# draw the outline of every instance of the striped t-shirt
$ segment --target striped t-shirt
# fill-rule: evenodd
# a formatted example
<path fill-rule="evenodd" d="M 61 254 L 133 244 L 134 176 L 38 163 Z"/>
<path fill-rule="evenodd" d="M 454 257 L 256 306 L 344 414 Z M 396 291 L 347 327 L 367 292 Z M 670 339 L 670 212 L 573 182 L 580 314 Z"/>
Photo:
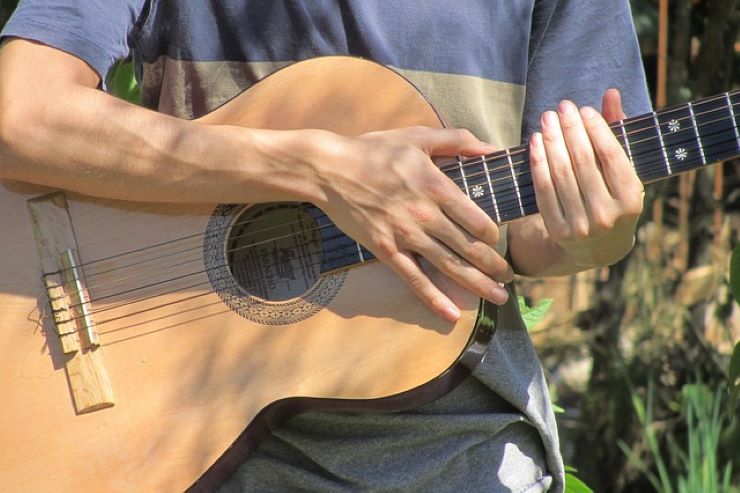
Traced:
<path fill-rule="evenodd" d="M 640 58 L 627 0 L 600 1 L 588 0 L 260 0 L 23 0 L 2 33 L 41 41 L 84 59 L 104 79 L 113 63 L 133 52 L 139 70 L 143 105 L 177 117 L 192 118 L 208 113 L 277 68 L 315 56 L 342 54 L 368 58 L 392 67 L 413 82 L 437 108 L 450 126 L 464 127 L 502 149 L 514 146 L 539 127 L 539 115 L 565 98 L 598 107 L 602 93 L 609 87 L 621 88 L 627 114 L 650 111 Z M 542 370 L 513 298 L 500 312 L 497 331 L 483 364 L 461 386 L 447 396 L 419 409 L 391 415 L 309 413 L 286 422 L 244 465 L 225 488 L 265 491 L 299 488 L 320 491 L 540 491 L 552 485 L 555 492 L 563 489 L 563 470 L 556 427 Z"/>

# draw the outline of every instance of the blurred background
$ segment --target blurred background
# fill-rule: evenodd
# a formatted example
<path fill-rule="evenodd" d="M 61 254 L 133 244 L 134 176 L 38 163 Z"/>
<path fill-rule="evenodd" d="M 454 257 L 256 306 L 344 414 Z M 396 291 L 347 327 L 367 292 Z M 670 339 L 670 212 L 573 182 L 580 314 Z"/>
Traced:
<path fill-rule="evenodd" d="M 617 265 L 565 278 L 543 280 L 520 279 L 521 303 L 550 383 L 552 398 L 558 410 L 562 447 L 569 472 L 567 489 L 571 492 L 740 492 L 740 431 L 737 393 L 740 374 L 740 307 L 734 298 L 740 293 L 740 165 L 738 159 L 648 186 L 646 208 L 633 252 Z M 740 0 L 631 0 L 633 13 L 655 109 L 736 89 L 740 83 Z M 108 86 L 115 95 L 136 102 L 139 94 L 130 63 L 121 63 L 113 72 Z M 0 27 L 5 23 L 19 1 L 0 0 Z M 603 0 L 606 16 L 609 0 Z"/>

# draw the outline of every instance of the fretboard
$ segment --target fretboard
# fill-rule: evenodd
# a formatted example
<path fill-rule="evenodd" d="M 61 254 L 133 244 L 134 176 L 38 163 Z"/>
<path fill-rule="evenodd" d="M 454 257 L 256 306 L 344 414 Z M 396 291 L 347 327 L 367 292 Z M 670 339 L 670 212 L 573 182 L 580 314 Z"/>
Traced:
<path fill-rule="evenodd" d="M 653 182 L 681 173 L 702 168 L 740 155 L 737 108 L 740 103 L 740 92 L 738 90 L 616 122 L 611 127 L 643 183 Z M 530 169 L 528 146 L 521 146 L 479 157 L 466 159 L 441 167 L 445 174 L 498 223 L 502 224 L 538 212 Z M 315 218 L 320 227 L 325 252 L 333 252 L 324 256 L 321 273 L 375 259 L 372 253 L 338 230 L 323 213 L 310 204 L 306 204 L 307 209 Z"/>
<path fill-rule="evenodd" d="M 631 118 L 615 123 L 611 127 L 642 181 L 648 183 L 730 159 L 740 155 L 740 138 L 737 109 L 740 104 L 740 91 L 737 90 L 712 97 Z M 499 224 L 505 223 L 538 212 L 530 170 L 528 146 L 522 146 L 484 156 L 462 160 L 443 168 L 444 172 L 473 200 Z"/>

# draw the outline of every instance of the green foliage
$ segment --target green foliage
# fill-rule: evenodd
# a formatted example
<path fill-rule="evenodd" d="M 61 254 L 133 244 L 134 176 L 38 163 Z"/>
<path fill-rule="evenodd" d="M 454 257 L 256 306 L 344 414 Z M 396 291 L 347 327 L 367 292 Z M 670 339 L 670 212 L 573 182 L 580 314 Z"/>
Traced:
<path fill-rule="evenodd" d="M 655 394 L 653 382 L 649 380 L 645 399 L 630 385 L 630 390 L 632 402 L 644 435 L 658 471 L 658 475 L 652 472 L 647 464 L 621 440 L 617 444 L 628 458 L 646 477 L 658 493 L 672 493 L 673 489 L 669 474 L 661 452 L 653 415 Z"/>
<path fill-rule="evenodd" d="M 140 88 L 134 73 L 134 66 L 133 62 L 129 60 L 125 60 L 116 64 L 111 71 L 107 83 L 110 93 L 124 100 L 137 104 L 140 102 Z"/>
<path fill-rule="evenodd" d="M 728 387 L 730 394 L 730 399 L 729 410 L 733 419 L 737 416 L 734 412 L 737 406 L 737 400 L 740 393 L 740 340 L 735 344 L 728 370 Z"/>
<path fill-rule="evenodd" d="M 519 295 L 518 299 L 519 309 L 526 326 L 527 330 L 531 330 L 536 324 L 542 320 L 551 307 L 553 300 L 552 298 L 547 298 L 539 301 L 535 306 L 531 307 L 527 305 L 523 297 Z"/>
<path fill-rule="evenodd" d="M 730 264 L 730 283 L 735 300 L 740 304 L 740 242 L 735 247 L 732 254 Z"/>
<path fill-rule="evenodd" d="M 688 457 L 679 447 L 676 451 L 681 458 L 686 470 L 686 475 L 678 478 L 678 493 L 706 492 L 711 493 L 730 492 L 731 465 L 729 462 L 723 469 L 718 463 L 717 453 L 723 421 L 721 414 L 721 407 L 722 395 L 720 391 L 712 392 L 705 384 L 689 384 L 682 387 L 682 415 L 687 419 L 688 433 Z"/>
<path fill-rule="evenodd" d="M 578 470 L 569 466 L 565 466 L 566 473 L 565 476 L 565 484 L 564 493 L 593 493 L 593 490 L 584 483 L 584 482 L 573 474 Z"/>
<path fill-rule="evenodd" d="M 661 449 L 658 433 L 658 424 L 653 415 L 655 390 L 651 379 L 648 383 L 645 400 L 633 388 L 631 391 L 634 408 L 644 432 L 657 474 L 650 467 L 641 457 L 620 441 L 619 446 L 631 462 L 642 472 L 658 493 L 730 493 L 734 491 L 730 483 L 732 478 L 732 462 L 721 465 L 719 452 L 723 433 L 730 429 L 725 426 L 732 420 L 732 413 L 723 413 L 723 393 L 719 390 L 712 392 L 708 386 L 701 383 L 687 384 L 682 387 L 678 403 L 673 403 L 687 427 L 685 443 L 674 435 L 665 436 L 669 446 Z M 677 475 L 669 473 L 668 464 L 678 464 L 680 470 Z"/>

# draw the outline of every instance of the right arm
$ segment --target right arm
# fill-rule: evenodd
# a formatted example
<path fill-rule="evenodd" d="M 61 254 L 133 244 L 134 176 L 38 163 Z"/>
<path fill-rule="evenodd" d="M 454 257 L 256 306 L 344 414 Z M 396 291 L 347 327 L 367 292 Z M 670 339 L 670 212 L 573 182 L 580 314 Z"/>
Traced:
<path fill-rule="evenodd" d="M 378 132 L 353 138 L 318 130 L 277 131 L 205 124 L 170 117 L 121 101 L 97 89 L 100 79 L 96 72 L 81 59 L 47 46 L 19 39 L 9 39 L 0 49 L 0 178 L 24 181 L 75 191 L 89 195 L 136 201 L 235 203 L 278 201 L 309 201 L 322 208 L 343 231 L 361 243 L 399 274 L 431 309 L 451 321 L 457 317 L 457 308 L 426 276 L 415 259 L 418 254 L 469 291 L 496 303 L 504 302 L 507 294 L 496 282 L 511 280 L 511 267 L 492 249 L 498 238 L 498 227 L 435 166 L 429 156 L 480 155 L 493 150 L 464 131 L 415 128 Z"/>

